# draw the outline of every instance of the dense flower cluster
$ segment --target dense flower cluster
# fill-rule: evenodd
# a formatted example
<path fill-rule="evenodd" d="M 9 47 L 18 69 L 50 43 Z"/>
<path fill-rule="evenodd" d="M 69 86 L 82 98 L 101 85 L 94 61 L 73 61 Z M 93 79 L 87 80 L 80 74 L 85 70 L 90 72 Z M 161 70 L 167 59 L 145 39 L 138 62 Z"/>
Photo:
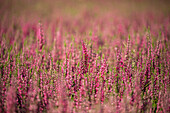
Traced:
<path fill-rule="evenodd" d="M 64 113 L 69 112 L 103 112 L 107 113 L 114 112 L 120 113 L 121 112 L 142 112 L 140 113 L 148 112 L 165 113 L 169 112 L 169 96 L 170 55 L 170 44 L 169 40 L 170 34 L 170 25 L 169 16 L 163 15 L 158 16 L 151 13 L 151 14 L 145 13 L 127 17 L 110 14 L 99 17 L 94 15 L 87 11 L 75 19 L 69 18 L 61 18 L 56 21 L 46 21 L 38 24 L 38 21 L 21 22 L 16 20 L 8 26 L 3 24 L 6 20 L 1 19 L 0 24 L 0 113 L 12 113 L 16 112 L 27 113 L 47 112 L 52 113 L 60 112 Z M 152 14 L 153 20 L 150 15 Z"/>

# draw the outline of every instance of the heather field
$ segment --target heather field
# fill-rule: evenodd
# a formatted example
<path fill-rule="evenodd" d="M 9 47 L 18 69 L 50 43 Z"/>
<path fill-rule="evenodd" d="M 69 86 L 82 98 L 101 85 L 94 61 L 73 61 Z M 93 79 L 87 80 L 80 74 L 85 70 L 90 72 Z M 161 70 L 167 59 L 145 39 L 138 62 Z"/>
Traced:
<path fill-rule="evenodd" d="M 169 113 L 170 111 L 170 2 L 166 0 L 0 0 L 0 113 Z"/>

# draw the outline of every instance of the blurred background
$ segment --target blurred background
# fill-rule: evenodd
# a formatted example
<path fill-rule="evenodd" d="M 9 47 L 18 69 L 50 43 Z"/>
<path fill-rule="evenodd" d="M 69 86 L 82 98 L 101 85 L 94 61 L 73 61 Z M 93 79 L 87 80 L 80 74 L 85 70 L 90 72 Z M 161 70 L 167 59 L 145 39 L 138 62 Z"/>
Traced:
<path fill-rule="evenodd" d="M 58 17 L 58 16 L 66 18 L 67 17 L 71 18 L 75 18 L 75 17 L 87 14 L 93 16 L 99 16 L 111 13 L 113 13 L 117 15 L 126 16 L 130 16 L 131 14 L 149 12 L 156 14 L 159 14 L 170 15 L 170 1 L 168 0 L 0 0 L 0 17 L 1 21 L 5 16 L 9 17 L 7 19 L 15 18 L 21 17 L 26 20 L 29 21 L 33 19 L 38 18 L 41 20 L 50 20 Z"/>

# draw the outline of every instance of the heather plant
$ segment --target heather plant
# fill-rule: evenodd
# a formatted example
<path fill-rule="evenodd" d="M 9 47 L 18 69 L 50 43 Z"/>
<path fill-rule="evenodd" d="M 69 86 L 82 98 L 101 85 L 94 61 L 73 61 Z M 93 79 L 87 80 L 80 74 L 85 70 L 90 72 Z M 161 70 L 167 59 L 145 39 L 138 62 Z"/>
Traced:
<path fill-rule="evenodd" d="M 58 13 L 57 17 L 49 16 L 52 19 L 46 19 L 40 18 L 41 22 L 35 16 L 35 20 L 27 21 L 27 14 L 19 17 L 18 19 L 14 16 L 11 17 L 12 22 L 6 22 L 9 15 L 5 14 L 0 19 L 0 112 L 5 113 L 12 113 L 16 112 L 27 113 L 47 113 L 59 112 L 66 113 L 84 112 L 119 113 L 129 112 L 132 113 L 143 113 L 147 112 L 156 113 L 169 113 L 169 91 L 170 53 L 170 44 L 169 40 L 170 32 L 169 15 L 160 14 L 156 14 L 147 10 L 142 13 L 131 12 L 128 16 L 119 15 L 115 13 L 109 12 L 100 14 L 97 8 L 93 11 L 87 10 L 80 11 L 76 17 L 68 16 Z M 38 13 L 38 11 L 31 13 Z M 104 4 L 101 0 L 100 2 Z"/>

